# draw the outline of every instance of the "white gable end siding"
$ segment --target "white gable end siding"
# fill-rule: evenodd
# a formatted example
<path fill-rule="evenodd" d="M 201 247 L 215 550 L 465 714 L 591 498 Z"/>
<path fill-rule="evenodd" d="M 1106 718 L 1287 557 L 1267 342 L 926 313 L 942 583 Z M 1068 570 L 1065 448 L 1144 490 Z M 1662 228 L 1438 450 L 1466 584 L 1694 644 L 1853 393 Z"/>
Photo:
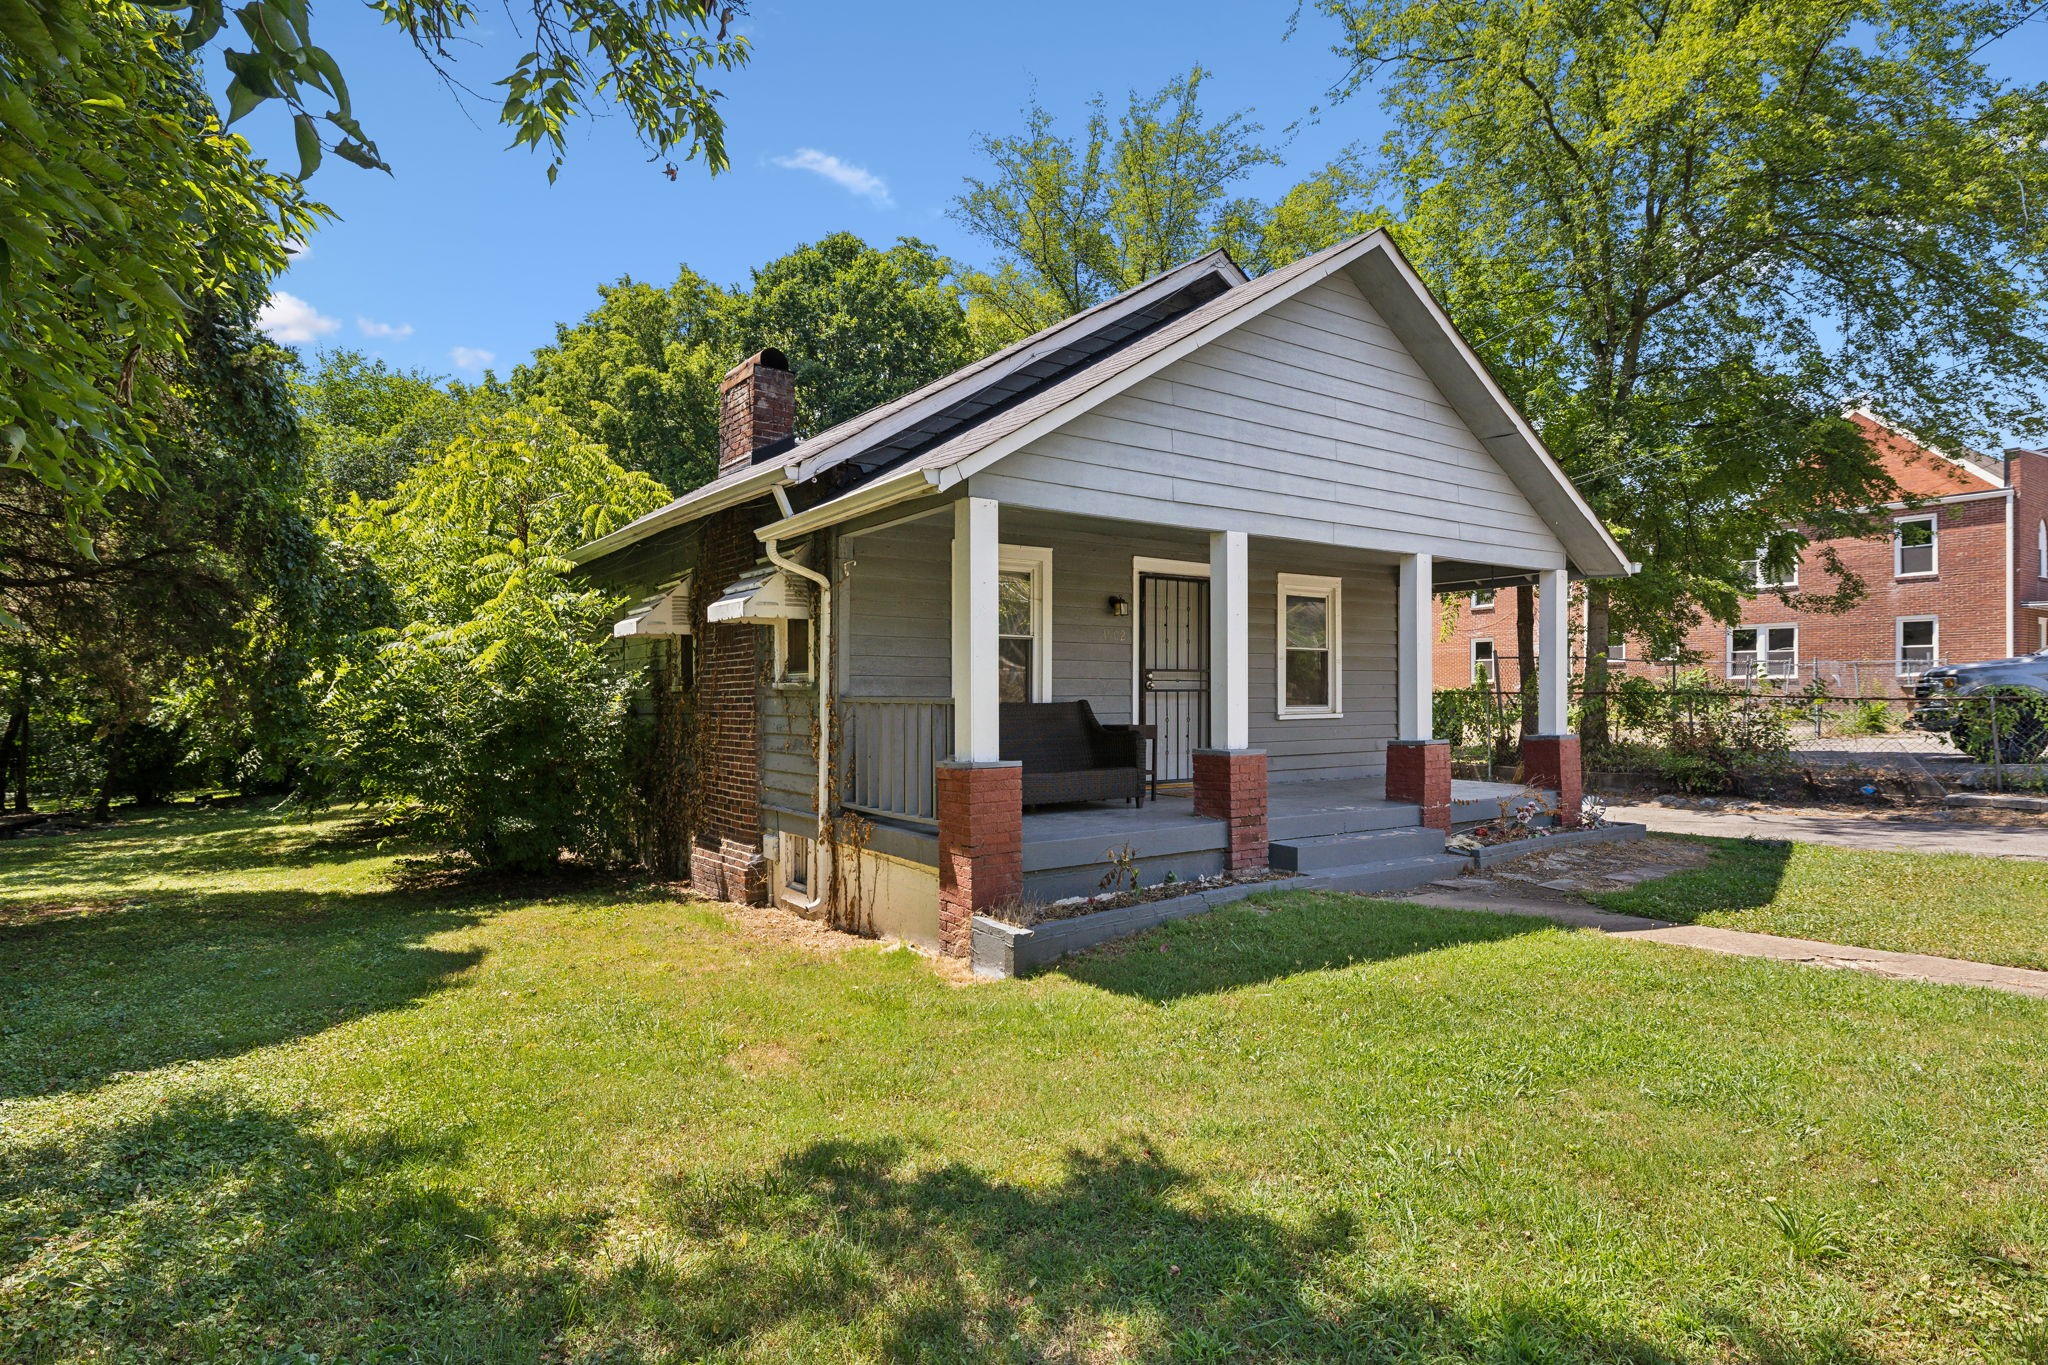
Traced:
<path fill-rule="evenodd" d="M 1347 277 L 1337 274 L 1270 310 L 971 478 L 972 492 L 1009 504 L 1391 551 L 1417 551 L 1505 566 L 1554 569 L 1566 563 L 1561 544 Z"/>

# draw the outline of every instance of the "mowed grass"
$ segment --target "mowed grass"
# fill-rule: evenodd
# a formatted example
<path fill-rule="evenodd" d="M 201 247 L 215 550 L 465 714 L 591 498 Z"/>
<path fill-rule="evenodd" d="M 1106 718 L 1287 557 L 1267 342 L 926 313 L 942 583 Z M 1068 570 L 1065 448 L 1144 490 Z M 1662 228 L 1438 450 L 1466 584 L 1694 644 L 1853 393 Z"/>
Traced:
<path fill-rule="evenodd" d="M 543 886 L 484 895 L 393 891 L 391 851 L 348 842 L 339 826 L 215 814 L 168 818 L 53 844 L 0 845 L 0 1001 L 0 1359 L 307 1361 L 976 1360 L 2041 1361 L 2048 1345 L 2048 1008 L 2042 1002 L 1620 942 L 1513 919 L 1299 893 L 1185 922 L 1020 983 L 956 985 L 914 954 L 868 946 L 833 954 L 771 938 L 721 910 L 619 885 Z"/>
<path fill-rule="evenodd" d="M 1703 838 L 1717 853 L 1707 867 L 1591 898 L 1607 909 L 1659 918 L 1881 949 L 1967 959 L 2048 971 L 2048 862 L 1999 857 L 1876 851 L 1769 841 Z"/>

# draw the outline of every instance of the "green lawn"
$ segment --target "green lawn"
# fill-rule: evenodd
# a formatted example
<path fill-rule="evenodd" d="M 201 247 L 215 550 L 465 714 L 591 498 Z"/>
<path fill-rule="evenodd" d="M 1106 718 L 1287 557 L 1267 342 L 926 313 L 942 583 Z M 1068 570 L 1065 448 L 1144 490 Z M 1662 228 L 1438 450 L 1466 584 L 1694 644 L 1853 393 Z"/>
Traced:
<path fill-rule="evenodd" d="M 1715 846 L 1716 860 L 1705 868 L 1592 898 L 1605 909 L 1665 919 L 1904 952 L 1925 953 L 2048 971 L 2048 862 L 1962 855 L 1867 851 L 1817 845 L 1714 838 L 1697 841 Z"/>
<path fill-rule="evenodd" d="M 0 1360 L 477 1361 L 794 1360 L 2043 1361 L 2048 1343 L 2048 1004 L 1623 942 L 1517 920 L 1299 893 L 1193 920 L 1020 983 L 954 985 L 913 954 L 866 947 L 831 956 L 745 931 L 719 910 L 612 885 L 487 895 L 394 891 L 390 854 L 348 842 L 342 825 L 214 814 L 165 818 L 55 844 L 0 844 Z"/>

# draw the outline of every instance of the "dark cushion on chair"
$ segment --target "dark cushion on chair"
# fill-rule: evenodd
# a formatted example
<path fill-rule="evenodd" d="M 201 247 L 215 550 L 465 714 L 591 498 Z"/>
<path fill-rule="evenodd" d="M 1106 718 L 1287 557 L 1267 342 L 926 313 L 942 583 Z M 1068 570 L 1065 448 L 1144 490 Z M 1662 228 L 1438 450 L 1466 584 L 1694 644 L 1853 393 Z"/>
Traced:
<path fill-rule="evenodd" d="M 1002 704 L 999 721 L 1002 759 L 1022 764 L 1024 806 L 1110 799 L 1143 800 L 1143 739 L 1134 727 L 1101 725 L 1087 700 L 1067 702 Z"/>

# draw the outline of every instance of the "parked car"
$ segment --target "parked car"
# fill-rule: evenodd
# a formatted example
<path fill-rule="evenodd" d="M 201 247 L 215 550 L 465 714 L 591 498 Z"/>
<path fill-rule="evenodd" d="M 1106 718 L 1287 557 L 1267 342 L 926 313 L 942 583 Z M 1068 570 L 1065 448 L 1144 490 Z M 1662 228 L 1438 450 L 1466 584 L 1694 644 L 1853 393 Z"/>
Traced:
<path fill-rule="evenodd" d="M 2039 758 L 2048 746 L 2048 650 L 2007 659 L 1936 667 L 1921 674 L 1915 685 L 1914 707 L 1908 723 L 1916 728 L 1946 735 L 1956 746 L 1980 762 L 1990 762 L 1994 751 L 2002 763 L 2027 763 Z"/>

